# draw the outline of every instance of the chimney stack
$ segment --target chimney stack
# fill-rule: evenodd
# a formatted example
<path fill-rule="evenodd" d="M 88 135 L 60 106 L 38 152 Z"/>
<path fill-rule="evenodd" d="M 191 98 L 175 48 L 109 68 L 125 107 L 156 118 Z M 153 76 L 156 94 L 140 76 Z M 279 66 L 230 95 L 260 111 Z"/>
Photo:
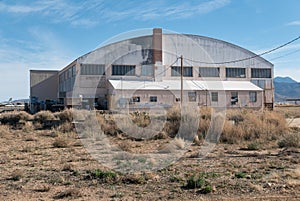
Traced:
<path fill-rule="evenodd" d="M 153 64 L 156 64 L 158 62 L 162 63 L 162 29 L 160 28 L 154 28 L 153 31 L 153 45 L 152 43 L 153 51 Z"/>

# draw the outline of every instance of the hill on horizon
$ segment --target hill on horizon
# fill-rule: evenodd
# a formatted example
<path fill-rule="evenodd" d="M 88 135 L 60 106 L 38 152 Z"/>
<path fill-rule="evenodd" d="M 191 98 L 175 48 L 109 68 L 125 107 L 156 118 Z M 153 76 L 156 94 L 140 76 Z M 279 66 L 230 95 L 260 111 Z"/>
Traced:
<path fill-rule="evenodd" d="M 284 101 L 289 98 L 300 98 L 300 83 L 296 81 L 289 77 L 276 77 L 274 78 L 275 96 L 275 102 L 280 102 Z"/>

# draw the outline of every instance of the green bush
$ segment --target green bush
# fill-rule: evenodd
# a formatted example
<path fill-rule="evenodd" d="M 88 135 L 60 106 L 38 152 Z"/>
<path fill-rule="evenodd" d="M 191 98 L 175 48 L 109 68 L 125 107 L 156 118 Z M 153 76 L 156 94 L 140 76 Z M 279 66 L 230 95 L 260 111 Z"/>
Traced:
<path fill-rule="evenodd" d="M 117 174 L 115 172 L 111 171 L 106 171 L 98 169 L 96 169 L 96 170 L 90 173 L 91 177 L 97 179 L 102 180 L 100 181 L 107 182 L 116 181 L 117 177 Z"/>
<path fill-rule="evenodd" d="M 190 177 L 187 180 L 187 184 L 184 186 L 188 189 L 191 189 L 200 188 L 204 187 L 207 183 L 203 175 L 194 175 Z"/>

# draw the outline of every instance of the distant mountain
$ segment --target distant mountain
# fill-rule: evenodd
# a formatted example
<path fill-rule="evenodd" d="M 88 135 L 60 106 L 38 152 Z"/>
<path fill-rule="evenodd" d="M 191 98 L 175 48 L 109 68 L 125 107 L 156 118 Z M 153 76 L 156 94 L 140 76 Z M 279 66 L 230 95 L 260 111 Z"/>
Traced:
<path fill-rule="evenodd" d="M 298 82 L 289 77 L 275 77 L 274 80 L 274 82 L 285 83 L 296 83 Z"/>
<path fill-rule="evenodd" d="M 300 98 L 300 83 L 299 83 L 291 78 L 289 77 L 277 77 L 274 79 L 275 95 L 275 102 L 280 102 L 284 101 L 289 98 Z"/>

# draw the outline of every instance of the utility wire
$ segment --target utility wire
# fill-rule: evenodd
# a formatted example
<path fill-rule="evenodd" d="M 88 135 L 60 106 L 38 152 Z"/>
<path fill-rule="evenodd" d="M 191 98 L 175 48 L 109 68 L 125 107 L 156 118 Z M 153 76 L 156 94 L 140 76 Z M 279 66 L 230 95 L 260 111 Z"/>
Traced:
<path fill-rule="evenodd" d="M 230 61 L 220 62 L 205 62 L 191 59 L 187 58 L 184 58 L 184 59 L 195 63 L 208 64 L 215 64 L 217 65 L 222 64 L 235 63 L 244 61 L 248 60 L 265 55 L 282 48 L 300 39 L 300 36 L 298 36 L 298 37 L 288 42 L 277 47 L 259 54 L 249 57 L 241 59 L 234 60 Z"/>
<path fill-rule="evenodd" d="M 297 50 L 287 53 L 277 57 L 269 59 L 270 61 L 277 60 L 277 59 L 285 57 L 291 55 L 300 51 L 300 49 L 297 49 Z"/>
<path fill-rule="evenodd" d="M 168 68 L 167 68 L 163 71 L 158 74 L 154 75 L 156 76 L 160 75 L 164 73 L 168 70 L 177 62 L 180 57 L 177 57 L 175 61 L 170 65 L 169 66 Z"/>

